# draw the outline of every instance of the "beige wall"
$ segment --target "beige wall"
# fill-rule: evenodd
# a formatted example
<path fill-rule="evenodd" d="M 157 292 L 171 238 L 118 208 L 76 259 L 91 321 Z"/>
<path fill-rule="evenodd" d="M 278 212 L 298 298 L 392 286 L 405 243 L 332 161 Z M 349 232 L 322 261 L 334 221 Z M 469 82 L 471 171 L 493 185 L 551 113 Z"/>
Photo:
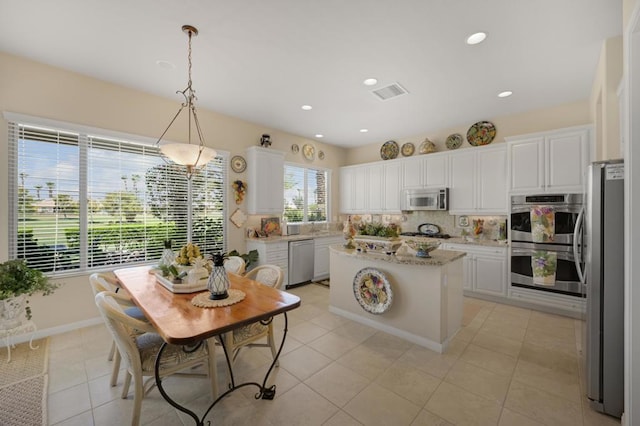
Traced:
<path fill-rule="evenodd" d="M 136 91 L 18 57 L 0 53 L 0 111 L 7 111 L 148 137 L 157 139 L 177 110 L 180 99 L 173 95 L 179 87 L 167 87 L 167 99 Z M 323 161 L 316 159 L 313 165 L 333 169 L 332 196 L 333 214 L 337 214 L 339 178 L 338 167 L 343 165 L 345 149 L 321 143 L 209 111 L 199 109 L 199 117 L 207 145 L 217 149 L 227 151 L 232 155 L 244 155 L 244 150 L 249 146 L 258 144 L 261 133 L 269 133 L 273 142 L 272 149 L 286 151 L 286 161 L 303 163 L 301 152 L 295 155 L 289 149 L 294 142 L 300 145 L 310 143 L 316 146 L 316 151 L 323 150 L 326 156 Z M 97 317 L 86 275 L 62 279 L 65 285 L 53 295 L 46 297 L 34 297 L 32 301 L 35 320 L 40 330 Z M 8 200 L 7 151 L 7 123 L 0 119 L 0 157 L 5 162 L 1 169 L 6 171 L 0 175 L 0 200 Z M 0 260 L 8 259 L 8 223 L 6 202 L 0 202 Z M 228 248 L 244 251 L 244 232 L 228 222 Z M 171 140 L 185 142 L 186 131 L 178 125 L 165 137 Z M 246 179 L 245 173 L 237 174 L 230 170 L 230 180 Z M 229 216 L 236 207 L 230 192 Z M 246 205 L 239 206 L 246 211 Z"/>
<path fill-rule="evenodd" d="M 532 111 L 526 113 L 497 117 L 489 119 L 496 127 L 496 137 L 493 143 L 503 143 L 506 137 L 592 123 L 589 113 L 589 101 L 584 101 L 561 105 L 551 108 Z M 453 128 L 417 135 L 413 137 L 395 140 L 401 145 L 407 142 L 412 142 L 417 150 L 421 142 L 427 137 L 436 144 L 438 152 L 447 150 L 445 143 L 447 136 L 454 133 L 460 133 L 465 140 L 459 149 L 470 148 L 465 136 L 468 129 L 472 123 Z M 374 144 L 348 149 L 346 163 L 350 165 L 376 161 L 380 160 L 380 148 L 384 140 Z"/>
<path fill-rule="evenodd" d="M 604 160 L 621 158 L 622 154 L 620 144 L 620 120 L 618 90 L 621 81 L 623 64 L 622 57 L 622 36 L 605 40 L 602 46 L 601 53 L 593 85 L 590 103 L 590 111 L 591 119 L 596 125 L 596 149 L 593 160 Z"/>

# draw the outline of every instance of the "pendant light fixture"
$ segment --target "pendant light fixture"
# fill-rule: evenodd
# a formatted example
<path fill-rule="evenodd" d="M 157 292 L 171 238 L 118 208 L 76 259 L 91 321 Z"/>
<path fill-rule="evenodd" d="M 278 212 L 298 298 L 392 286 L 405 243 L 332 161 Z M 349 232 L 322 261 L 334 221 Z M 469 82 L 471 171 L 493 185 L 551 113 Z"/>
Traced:
<path fill-rule="evenodd" d="M 191 52 L 191 43 L 192 37 L 198 35 L 198 30 L 194 27 L 190 25 L 184 25 L 181 30 L 188 35 L 188 82 L 187 86 L 184 90 L 175 92 L 183 95 L 185 100 L 169 124 L 156 143 L 163 155 L 170 160 L 179 165 L 186 166 L 187 178 L 190 179 L 192 175 L 216 157 L 216 151 L 204 145 L 204 140 L 199 122 L 195 105 L 196 96 L 192 86 L 192 82 L 191 71 L 192 67 Z M 188 119 L 188 143 L 171 143 L 161 144 L 162 139 L 178 117 L 185 108 L 187 109 Z M 198 143 L 192 143 L 192 135 L 197 133 Z"/>

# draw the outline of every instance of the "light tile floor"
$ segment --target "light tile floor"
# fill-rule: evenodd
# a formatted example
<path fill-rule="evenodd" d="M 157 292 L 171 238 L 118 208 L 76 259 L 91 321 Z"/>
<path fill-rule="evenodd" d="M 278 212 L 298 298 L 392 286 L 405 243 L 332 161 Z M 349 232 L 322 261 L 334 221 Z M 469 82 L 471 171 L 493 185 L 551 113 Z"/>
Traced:
<path fill-rule="evenodd" d="M 289 313 L 289 331 L 278 369 L 271 374 L 278 390 L 274 401 L 254 400 L 255 387 L 245 387 L 231 394 L 216 405 L 207 419 L 218 425 L 488 425 L 513 426 L 542 425 L 616 425 L 619 420 L 593 412 L 585 401 L 581 354 L 582 321 L 465 297 L 463 326 L 445 354 L 439 354 L 401 339 L 329 313 L 327 287 L 311 284 L 290 290 L 302 298 L 302 307 Z M 127 399 L 121 399 L 122 372 L 117 387 L 108 386 L 112 364 L 106 359 L 112 340 L 104 326 L 94 326 L 50 338 L 49 425 L 129 425 L 133 401 L 131 392 Z M 172 377 L 163 382 L 172 395 L 198 413 L 203 413 L 210 402 L 207 379 Z M 193 425 L 194 421 L 165 402 L 155 388 L 142 403 L 142 425 Z M 261 381 L 271 361 L 269 349 L 251 348 L 242 351 L 235 367 L 237 381 Z M 225 389 L 226 373 L 221 350 L 217 355 L 220 389 Z M 275 320 L 275 330 L 282 330 L 284 322 L 281 316 Z"/>

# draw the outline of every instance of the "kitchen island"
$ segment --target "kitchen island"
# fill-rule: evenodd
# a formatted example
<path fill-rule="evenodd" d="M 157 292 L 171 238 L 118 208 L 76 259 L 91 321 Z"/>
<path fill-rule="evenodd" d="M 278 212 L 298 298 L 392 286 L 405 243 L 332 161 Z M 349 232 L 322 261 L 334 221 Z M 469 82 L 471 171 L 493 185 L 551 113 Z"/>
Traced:
<path fill-rule="evenodd" d="M 449 342 L 461 326 L 463 311 L 463 277 L 462 260 L 464 252 L 445 250 L 434 250 L 429 258 L 419 258 L 415 256 L 401 256 L 381 254 L 370 252 L 360 252 L 334 244 L 330 249 L 330 312 L 405 339 L 440 353 L 445 352 Z M 367 304 L 363 307 L 356 296 L 362 284 L 362 268 L 374 268 L 376 274 L 382 276 L 390 291 L 391 303 L 384 307 L 384 312 L 370 313 L 371 307 Z"/>

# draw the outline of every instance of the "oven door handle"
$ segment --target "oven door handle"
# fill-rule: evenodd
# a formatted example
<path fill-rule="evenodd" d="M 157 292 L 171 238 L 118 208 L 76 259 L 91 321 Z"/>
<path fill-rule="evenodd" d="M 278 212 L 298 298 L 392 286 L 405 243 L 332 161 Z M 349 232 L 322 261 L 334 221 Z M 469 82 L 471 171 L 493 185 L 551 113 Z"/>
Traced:
<path fill-rule="evenodd" d="M 566 251 L 568 252 L 558 252 L 551 250 L 546 250 L 522 249 L 512 248 L 511 253 L 511 257 L 518 257 L 522 256 L 529 257 L 534 256 L 538 252 L 545 252 L 556 253 L 557 259 L 566 261 L 570 262 L 574 261 L 573 253 Z"/>
<path fill-rule="evenodd" d="M 585 272 L 582 268 L 580 264 L 581 257 L 579 250 L 579 236 L 583 229 L 584 215 L 585 211 L 584 207 L 582 207 L 577 218 L 574 230 L 573 239 L 573 246 L 574 260 L 579 279 L 581 284 L 585 284 Z"/>

